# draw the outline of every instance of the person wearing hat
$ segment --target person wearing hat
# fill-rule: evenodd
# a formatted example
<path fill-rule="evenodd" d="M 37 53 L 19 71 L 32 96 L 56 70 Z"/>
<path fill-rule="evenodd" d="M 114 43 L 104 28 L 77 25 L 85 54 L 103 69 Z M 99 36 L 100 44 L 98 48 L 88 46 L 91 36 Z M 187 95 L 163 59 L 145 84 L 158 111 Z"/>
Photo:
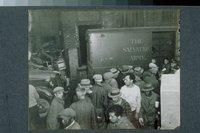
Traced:
<path fill-rule="evenodd" d="M 76 113 L 74 110 L 70 108 L 67 108 L 65 109 L 58 114 L 58 120 L 60 124 L 60 128 L 63 129 L 67 129 L 65 130 L 70 129 L 81 129 L 79 124 L 75 121 Z"/>
<path fill-rule="evenodd" d="M 106 84 L 110 85 L 111 87 L 118 88 L 118 84 L 116 80 L 116 79 L 113 78 L 113 73 L 111 72 L 107 72 L 103 74 L 104 82 Z M 110 89 L 112 88 L 108 88 Z M 111 90 L 109 90 L 109 91 L 110 91 Z"/>
<path fill-rule="evenodd" d="M 110 71 L 111 73 L 112 71 L 113 77 L 117 82 L 119 90 L 124 84 L 124 80 L 123 82 L 124 75 L 121 71 L 116 68 L 111 68 Z"/>
<path fill-rule="evenodd" d="M 123 65 L 122 68 L 121 72 L 124 74 L 131 73 L 133 73 L 134 72 L 132 68 L 132 66 L 127 65 Z"/>
<path fill-rule="evenodd" d="M 70 105 L 70 108 L 74 110 L 76 113 L 76 119 L 75 117 L 76 122 L 80 124 L 81 129 L 97 129 L 96 121 L 95 108 L 90 99 L 89 101 L 86 96 L 86 91 L 85 87 L 83 89 L 83 82 L 80 83 L 82 83 L 82 87 L 79 83 L 76 89 L 76 94 L 78 99 L 79 100 L 75 102 Z M 87 86 L 90 86 L 90 84 L 87 84 Z M 86 86 L 86 81 L 84 85 L 85 86 Z M 87 83 L 89 83 L 88 81 Z"/>
<path fill-rule="evenodd" d="M 122 107 L 124 111 L 123 110 L 123 115 L 126 116 L 130 121 L 131 119 L 132 114 L 131 109 L 129 103 L 120 96 L 122 95 L 119 89 L 117 88 L 113 88 L 111 92 L 107 94 L 109 95 L 107 96 L 112 100 L 109 100 L 108 107 L 109 108 L 114 105 L 118 105 L 122 106 Z"/>
<path fill-rule="evenodd" d="M 107 92 L 103 85 L 102 84 L 103 79 L 101 74 L 95 74 L 93 77 L 93 78 L 95 82 L 95 84 L 93 86 L 93 91 L 91 100 L 94 106 L 96 111 L 96 115 L 97 121 L 98 129 L 105 129 L 106 124 L 105 121 L 105 112 L 107 105 L 108 100 L 107 99 Z"/>
<path fill-rule="evenodd" d="M 124 81 L 125 85 L 122 87 L 120 91 L 121 91 L 122 95 L 121 97 L 126 100 L 129 104 L 131 108 L 132 114 L 132 118 L 131 116 L 132 120 L 131 121 L 136 128 L 140 128 L 140 126 L 138 122 L 138 117 L 141 105 L 141 94 L 140 89 L 137 85 L 133 84 L 135 83 L 135 77 L 133 73 L 127 73 L 125 76 Z"/>
<path fill-rule="evenodd" d="M 54 99 L 52 100 L 51 104 L 47 117 L 47 129 L 58 129 L 60 126 L 57 120 L 58 113 L 62 111 L 63 109 L 64 111 L 64 102 L 63 98 L 64 88 L 62 87 L 55 87 L 53 90 L 54 95 Z"/>
<path fill-rule="evenodd" d="M 136 67 L 134 68 L 135 82 L 136 80 L 135 85 L 136 85 L 141 89 L 142 89 L 145 83 L 142 79 L 143 78 L 141 78 L 144 71 L 144 69 L 140 67 Z"/>
<path fill-rule="evenodd" d="M 111 73 L 112 71 L 113 77 L 114 78 L 116 79 L 118 76 L 120 72 L 117 68 L 111 68 L 110 71 Z"/>
<path fill-rule="evenodd" d="M 123 108 L 119 105 L 115 105 L 111 106 L 108 110 L 110 123 L 109 121 L 109 123 L 107 129 L 135 129 L 134 125 L 128 120 L 126 116 L 123 115 Z"/>
<path fill-rule="evenodd" d="M 155 125 L 154 125 L 156 118 L 157 113 L 159 109 L 159 104 L 158 106 L 159 100 L 159 95 L 153 92 L 154 87 L 153 86 L 151 83 L 145 83 L 144 88 L 140 90 L 142 91 L 141 96 L 142 98 L 141 103 L 141 107 L 139 115 L 139 121 L 140 125 L 144 127 L 144 128 L 153 129 Z"/>
<path fill-rule="evenodd" d="M 81 88 L 85 88 L 86 89 L 86 93 L 89 94 L 93 93 L 92 92 L 91 88 L 93 87 L 91 84 L 90 80 L 88 79 L 82 79 L 79 85 L 80 85 Z"/>
<path fill-rule="evenodd" d="M 149 66 L 149 70 L 144 72 L 142 76 L 144 82 L 150 83 L 154 86 L 154 90 L 152 90 L 158 94 L 160 94 L 160 89 L 159 85 L 160 87 L 158 72 L 158 68 L 156 64 L 152 63 L 150 63 Z"/>

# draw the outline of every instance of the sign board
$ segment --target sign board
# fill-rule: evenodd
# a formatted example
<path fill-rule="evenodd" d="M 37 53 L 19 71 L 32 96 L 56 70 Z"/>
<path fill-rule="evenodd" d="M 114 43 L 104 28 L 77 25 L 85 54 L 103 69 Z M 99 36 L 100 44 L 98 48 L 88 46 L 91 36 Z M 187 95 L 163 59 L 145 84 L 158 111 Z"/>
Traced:
<path fill-rule="evenodd" d="M 124 29 L 98 29 L 88 30 L 88 50 L 87 48 L 88 54 L 88 63 L 95 72 L 95 73 L 108 71 L 109 68 L 115 67 L 120 68 L 124 65 L 141 66 L 148 66 L 149 63 L 151 59 L 152 45 L 152 32 L 147 30 L 142 30 L 126 29 L 122 28 Z"/>

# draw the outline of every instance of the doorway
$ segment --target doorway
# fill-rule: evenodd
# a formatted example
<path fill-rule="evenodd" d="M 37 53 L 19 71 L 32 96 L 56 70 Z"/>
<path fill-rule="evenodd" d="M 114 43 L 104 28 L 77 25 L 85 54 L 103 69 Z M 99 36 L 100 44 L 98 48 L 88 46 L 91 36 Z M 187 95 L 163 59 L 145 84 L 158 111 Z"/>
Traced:
<path fill-rule="evenodd" d="M 101 29 L 102 25 L 101 27 L 101 24 L 94 24 L 90 25 L 78 25 L 78 32 L 80 45 L 79 52 L 79 65 L 80 67 L 83 66 L 87 65 L 87 46 L 86 33 L 88 29 Z"/>

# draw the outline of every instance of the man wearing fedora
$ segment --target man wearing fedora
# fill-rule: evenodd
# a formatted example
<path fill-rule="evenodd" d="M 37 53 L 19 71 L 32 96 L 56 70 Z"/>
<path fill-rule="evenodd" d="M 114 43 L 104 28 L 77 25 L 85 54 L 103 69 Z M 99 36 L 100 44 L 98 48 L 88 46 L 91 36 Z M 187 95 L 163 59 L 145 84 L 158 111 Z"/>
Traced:
<path fill-rule="evenodd" d="M 109 111 L 109 119 L 110 121 L 108 125 L 107 129 L 135 129 L 135 128 L 132 123 L 128 120 L 126 116 L 123 115 L 123 108 L 119 105 L 114 105 L 110 107 L 108 113 Z"/>
<path fill-rule="evenodd" d="M 113 76 L 113 78 L 117 81 L 118 85 L 119 90 L 124 84 L 123 80 L 124 74 L 122 74 L 120 70 L 116 68 L 112 68 L 111 67 L 110 72 L 112 72 Z"/>
<path fill-rule="evenodd" d="M 69 108 L 67 108 L 65 109 L 58 114 L 58 120 L 60 123 L 60 128 L 63 129 L 67 129 L 65 130 L 70 129 L 81 129 L 79 124 L 75 121 L 76 113 L 73 109 Z"/>
<path fill-rule="evenodd" d="M 60 126 L 57 119 L 58 114 L 63 110 L 64 110 L 64 102 L 63 98 L 64 88 L 62 87 L 57 87 L 53 89 L 54 97 L 53 101 L 52 99 L 51 105 L 47 116 L 47 129 L 58 129 Z"/>
<path fill-rule="evenodd" d="M 96 117 L 94 105 L 92 103 L 90 99 L 89 101 L 87 97 L 86 96 L 87 91 L 86 89 L 87 87 L 91 87 L 89 80 L 84 80 L 84 83 L 82 80 L 81 85 L 79 84 L 76 89 L 76 93 L 78 100 L 78 101 L 71 104 L 70 107 L 72 109 L 76 112 L 76 117 L 75 119 L 79 124 L 82 130 L 83 129 L 97 129 L 96 121 Z"/>
<path fill-rule="evenodd" d="M 138 122 L 138 118 L 141 105 L 141 94 L 140 89 L 137 85 L 133 84 L 135 83 L 135 77 L 133 73 L 127 73 L 125 76 L 124 81 L 125 85 L 122 87 L 120 91 L 121 91 L 122 95 L 121 97 L 126 100 L 129 104 L 131 108 L 132 114 L 132 118 L 131 116 L 132 120 L 131 121 L 136 128 L 140 128 L 140 126 Z"/>
<path fill-rule="evenodd" d="M 95 84 L 93 86 L 93 91 L 91 100 L 94 106 L 96 111 L 96 115 L 98 127 L 98 129 L 105 129 L 106 127 L 105 116 L 105 112 L 108 102 L 106 89 L 102 86 L 102 83 L 103 79 L 101 74 L 95 74 L 93 77 L 93 78 L 95 82 Z"/>
<path fill-rule="evenodd" d="M 109 108 L 114 105 L 120 105 L 123 109 L 123 115 L 125 116 L 130 120 L 131 120 L 132 114 L 130 106 L 128 102 L 125 101 L 127 100 L 125 100 L 120 96 L 122 95 L 119 89 L 118 88 L 114 88 L 108 95 L 109 98 L 111 98 L 111 100 L 109 100 L 108 107 Z"/>
<path fill-rule="evenodd" d="M 150 129 L 154 129 L 156 117 L 158 111 L 159 105 L 159 95 L 155 93 L 152 91 L 154 88 L 152 84 L 150 83 L 145 83 L 144 87 L 142 90 L 141 88 L 142 94 L 141 93 L 142 98 L 141 103 L 141 107 L 139 115 L 139 123 L 145 128 Z"/>

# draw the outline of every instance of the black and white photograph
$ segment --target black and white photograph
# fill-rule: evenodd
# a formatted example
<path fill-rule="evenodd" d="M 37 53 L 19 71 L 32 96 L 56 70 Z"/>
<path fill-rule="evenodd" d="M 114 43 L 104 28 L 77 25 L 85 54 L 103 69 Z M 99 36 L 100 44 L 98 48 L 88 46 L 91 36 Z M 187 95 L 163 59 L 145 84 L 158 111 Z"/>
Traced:
<path fill-rule="evenodd" d="M 180 84 L 180 27 L 181 23 L 180 16 L 180 8 L 171 8 L 76 8 L 28 9 L 28 47 L 27 51 L 28 55 L 28 103 L 27 107 L 28 111 L 28 130 L 110 130 L 114 129 L 131 130 L 175 130 L 179 129 L 181 125 Z"/>

